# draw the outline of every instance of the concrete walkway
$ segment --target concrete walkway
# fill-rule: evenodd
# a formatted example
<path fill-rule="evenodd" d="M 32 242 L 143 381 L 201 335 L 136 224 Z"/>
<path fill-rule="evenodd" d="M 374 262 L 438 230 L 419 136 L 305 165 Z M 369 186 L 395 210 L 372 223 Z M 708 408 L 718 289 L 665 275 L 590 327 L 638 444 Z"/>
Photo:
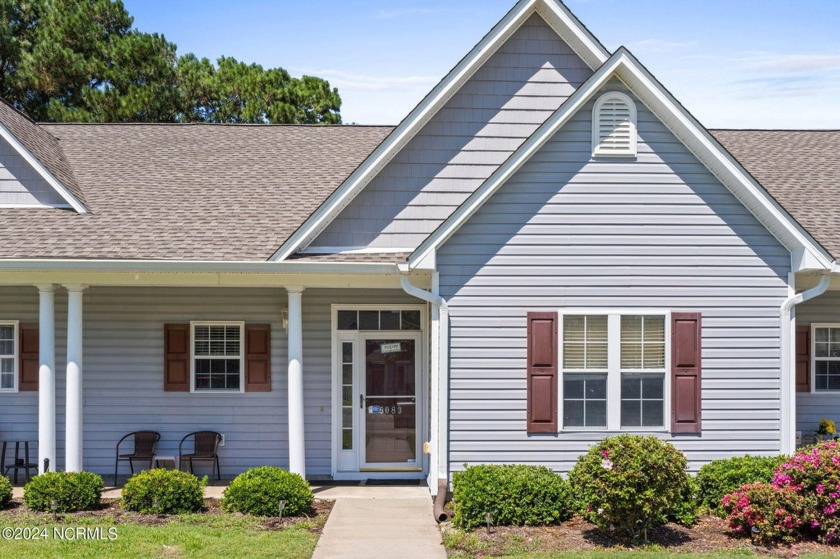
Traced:
<path fill-rule="evenodd" d="M 432 502 L 428 488 L 418 487 L 349 487 L 314 488 L 316 498 L 336 501 L 313 555 L 313 559 L 390 557 L 405 559 L 446 559 L 446 553 L 442 543 L 441 534 L 432 514 Z"/>

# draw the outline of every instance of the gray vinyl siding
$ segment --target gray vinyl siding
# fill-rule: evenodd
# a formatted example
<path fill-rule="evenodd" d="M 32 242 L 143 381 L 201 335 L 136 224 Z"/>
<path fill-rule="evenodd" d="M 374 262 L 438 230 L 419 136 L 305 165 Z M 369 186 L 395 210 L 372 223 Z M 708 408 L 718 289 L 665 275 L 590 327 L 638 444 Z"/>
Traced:
<path fill-rule="evenodd" d="M 399 248 L 416 247 L 447 217 L 529 136 L 592 74 L 591 70 L 536 13 L 491 57 L 312 244 L 313 247 L 362 246 Z"/>
<path fill-rule="evenodd" d="M 702 312 L 702 392 L 703 426 L 702 436 L 665 436 L 686 452 L 693 469 L 710 460 L 736 454 L 774 454 L 780 449 L 779 306 L 787 294 L 790 253 L 709 173 L 644 105 L 636 101 L 639 112 L 639 158 L 591 160 L 591 103 L 583 109 L 506 184 L 437 252 L 442 295 L 449 301 L 451 318 L 450 467 L 457 471 L 465 463 L 540 463 L 559 471 L 568 471 L 582 452 L 606 434 L 567 431 L 551 436 L 526 434 L 526 311 L 585 308 L 639 308 Z M 615 81 L 606 90 L 625 90 Z"/>
<path fill-rule="evenodd" d="M 284 289 L 95 288 L 88 289 L 84 295 L 84 469 L 103 474 L 113 474 L 115 444 L 122 435 L 135 430 L 152 429 L 163 434 L 158 449 L 161 454 L 175 454 L 180 437 L 194 430 L 216 430 L 226 435 L 226 445 L 220 451 L 222 477 L 231 477 L 251 467 L 262 465 L 288 467 L 287 397 L 287 339 L 280 323 L 280 310 L 288 304 Z M 163 392 L 163 325 L 197 320 L 240 321 L 271 324 L 272 392 L 261 393 L 226 394 Z M 329 476 L 331 465 L 331 304 L 375 303 L 390 304 L 417 303 L 401 291 L 385 290 L 370 291 L 311 289 L 303 293 L 305 423 L 307 475 Z M 0 394 L 0 438 L 37 439 L 37 392 L 23 392 L 15 394 Z M 59 289 L 56 306 L 57 334 L 57 457 L 60 468 L 64 462 L 64 389 L 66 322 L 66 295 Z M 38 297 L 35 288 L 0 288 L 0 318 L 38 323 Z M 128 465 L 121 465 L 121 474 L 128 473 Z"/>
<path fill-rule="evenodd" d="M 802 431 L 803 435 L 813 434 L 816 430 L 820 419 L 827 418 L 840 423 L 840 393 L 824 393 L 797 393 L 796 416 L 796 431 Z M 796 306 L 796 325 L 810 325 L 814 323 L 840 323 L 840 292 L 834 291 L 827 291 L 826 293 L 816 298 Z"/>
<path fill-rule="evenodd" d="M 5 139 L 0 138 L 0 205 L 30 205 L 34 206 L 47 205 L 66 205 L 66 201 L 57 192 Z"/>

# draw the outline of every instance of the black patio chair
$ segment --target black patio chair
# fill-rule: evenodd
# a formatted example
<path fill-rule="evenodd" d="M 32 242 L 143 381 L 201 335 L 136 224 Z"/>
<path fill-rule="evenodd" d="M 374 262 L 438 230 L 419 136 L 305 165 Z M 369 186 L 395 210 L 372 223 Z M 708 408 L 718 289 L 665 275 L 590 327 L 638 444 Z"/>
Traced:
<path fill-rule="evenodd" d="M 114 485 L 117 485 L 118 468 L 120 461 L 128 461 L 130 465 L 131 473 L 134 474 L 133 461 L 140 461 L 148 463 L 149 470 L 151 469 L 156 450 L 156 446 L 161 437 L 160 433 L 152 431 L 137 431 L 128 434 L 121 438 L 116 447 L 116 458 L 114 480 Z M 133 453 L 128 453 L 120 454 L 120 445 L 128 438 L 133 438 Z"/>
<path fill-rule="evenodd" d="M 222 440 L 222 435 L 216 432 L 210 431 L 191 432 L 183 438 L 179 444 L 179 464 L 183 466 L 185 459 L 189 464 L 190 473 L 194 473 L 193 468 L 193 462 L 211 462 L 216 471 L 217 479 L 221 480 L 220 471 L 220 466 L 218 454 L 218 449 Z M 192 437 L 193 439 L 193 452 L 190 454 L 184 454 L 183 444 Z"/>

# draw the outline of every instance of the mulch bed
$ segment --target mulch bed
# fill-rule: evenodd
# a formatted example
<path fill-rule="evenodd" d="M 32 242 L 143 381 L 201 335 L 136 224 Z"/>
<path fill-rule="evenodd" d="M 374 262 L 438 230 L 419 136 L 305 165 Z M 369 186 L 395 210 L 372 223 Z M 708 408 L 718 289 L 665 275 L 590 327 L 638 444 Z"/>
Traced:
<path fill-rule="evenodd" d="M 545 553 L 564 551 L 586 551 L 631 549 L 635 547 L 602 532 L 582 518 L 576 517 L 560 525 L 540 527 L 491 527 L 490 532 L 485 529 L 478 529 L 470 533 L 472 540 L 464 538 L 450 550 L 477 556 L 501 556 L 512 552 Z M 792 545 L 766 546 L 753 546 L 749 539 L 732 532 L 723 520 L 712 516 L 703 516 L 695 526 L 688 528 L 673 523 L 648 532 L 648 544 L 637 547 L 646 550 L 663 550 L 681 553 L 706 553 L 742 549 L 748 549 L 760 555 L 785 558 L 798 556 L 805 553 L 826 554 L 840 554 L 840 547 L 810 542 L 802 542 Z M 450 523 L 443 530 L 456 530 Z"/>
<path fill-rule="evenodd" d="M 75 519 L 113 518 L 116 524 L 137 524 L 151 526 L 161 526 L 180 519 L 177 515 L 166 515 L 144 514 L 126 511 L 121 507 L 118 499 L 103 499 L 102 504 L 96 510 L 71 513 L 58 513 L 59 522 L 70 523 Z M 263 529 L 271 531 L 280 530 L 306 522 L 306 528 L 313 533 L 320 534 L 335 502 L 316 499 L 313 504 L 313 510 L 310 515 L 303 515 L 279 519 L 275 517 L 259 518 L 259 524 Z M 25 517 L 35 515 L 51 521 L 50 514 L 30 510 L 21 501 L 12 501 L 7 509 L 0 511 L 0 525 L 4 518 Z M 219 500 L 213 499 L 204 499 L 205 508 L 200 514 L 208 516 L 219 516 L 224 515 L 243 516 L 239 513 L 226 513 L 220 508 Z"/>

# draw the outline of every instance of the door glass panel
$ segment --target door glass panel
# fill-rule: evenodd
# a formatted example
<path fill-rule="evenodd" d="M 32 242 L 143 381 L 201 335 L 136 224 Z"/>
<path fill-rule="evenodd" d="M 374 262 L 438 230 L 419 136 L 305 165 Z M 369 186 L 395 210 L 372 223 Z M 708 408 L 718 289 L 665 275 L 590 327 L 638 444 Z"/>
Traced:
<path fill-rule="evenodd" d="M 366 340 L 366 368 L 365 437 L 366 463 L 412 463 L 416 461 L 416 394 L 415 371 L 415 340 Z"/>

